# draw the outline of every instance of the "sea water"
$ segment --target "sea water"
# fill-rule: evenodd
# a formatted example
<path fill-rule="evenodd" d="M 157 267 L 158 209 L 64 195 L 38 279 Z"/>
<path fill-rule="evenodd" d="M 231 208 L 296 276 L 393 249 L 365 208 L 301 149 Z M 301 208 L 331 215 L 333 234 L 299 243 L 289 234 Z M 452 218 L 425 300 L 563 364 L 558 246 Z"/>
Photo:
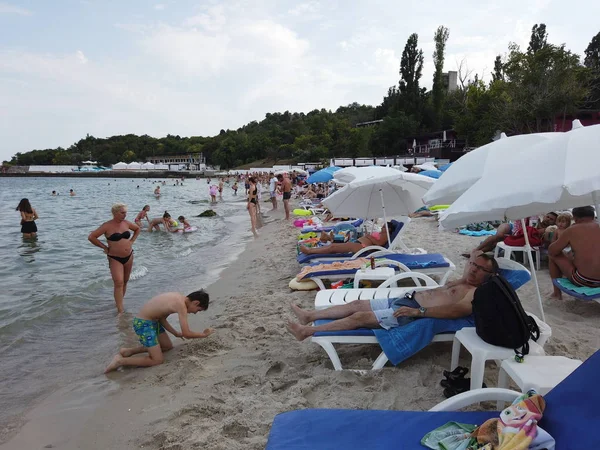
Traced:
<path fill-rule="evenodd" d="M 206 180 L 187 180 L 178 187 L 171 178 L 161 188 L 161 197 L 154 197 L 155 180 L 134 179 L 32 178 L 0 178 L 0 400 L 0 427 L 22 413 L 44 395 L 70 383 L 100 374 L 112 356 L 124 342 L 134 343 L 130 325 L 131 316 L 152 296 L 165 291 L 190 292 L 212 283 L 221 271 L 243 250 L 244 242 L 251 236 L 243 191 L 237 197 L 226 184 L 222 201 L 210 205 Z M 89 233 L 111 218 L 111 205 L 117 202 L 128 204 L 127 220 L 132 221 L 145 204 L 150 205 L 149 218 L 161 217 L 166 209 L 174 219 L 182 215 L 199 230 L 191 233 L 142 232 L 134 244 L 134 264 L 125 299 L 126 315 L 117 317 L 106 254 L 87 240 Z M 15 209 L 21 198 L 28 198 L 39 216 L 37 239 L 24 239 L 20 231 L 20 214 Z M 213 209 L 218 216 L 210 218 L 193 217 L 208 209 Z M 69 189 L 73 189 L 77 196 L 69 197 Z M 54 189 L 59 196 L 50 195 Z"/>

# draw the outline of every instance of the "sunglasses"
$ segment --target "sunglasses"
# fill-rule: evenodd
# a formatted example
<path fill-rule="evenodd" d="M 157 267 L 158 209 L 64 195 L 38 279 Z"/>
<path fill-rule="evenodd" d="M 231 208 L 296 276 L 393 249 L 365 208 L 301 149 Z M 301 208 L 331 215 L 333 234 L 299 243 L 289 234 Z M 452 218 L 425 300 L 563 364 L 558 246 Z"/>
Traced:
<path fill-rule="evenodd" d="M 494 272 L 474 262 L 470 261 L 470 265 L 477 268 L 477 269 L 487 273 L 491 274 Z"/>

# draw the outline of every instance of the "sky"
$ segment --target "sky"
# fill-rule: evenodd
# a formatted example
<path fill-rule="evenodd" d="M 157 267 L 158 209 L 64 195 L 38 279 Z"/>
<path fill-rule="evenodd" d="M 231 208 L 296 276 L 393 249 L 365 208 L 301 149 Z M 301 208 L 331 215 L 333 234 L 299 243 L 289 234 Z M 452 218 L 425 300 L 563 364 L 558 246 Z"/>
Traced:
<path fill-rule="evenodd" d="M 235 129 L 253 120 L 261 121 L 267 112 L 306 112 L 321 108 L 332 109 L 355 102 L 377 106 L 390 86 L 397 85 L 401 54 L 409 34 L 417 32 L 425 60 L 421 85 L 430 88 L 433 74 L 433 34 L 440 24 L 450 29 L 444 71 L 455 70 L 462 64 L 463 71 L 489 79 L 496 54 L 506 54 L 510 41 L 526 48 L 533 24 L 546 23 L 550 43 L 561 44 L 581 55 L 594 35 L 600 31 L 600 1 L 570 3 L 550 0 L 511 0 L 489 2 L 484 0 L 403 0 L 310 0 L 306 1 L 270 0 L 235 1 L 149 0 L 0 0 L 0 160 L 9 160 L 16 152 L 68 146 L 89 134 L 99 138 L 128 133 L 154 135 L 213 136 L 223 129 Z"/>

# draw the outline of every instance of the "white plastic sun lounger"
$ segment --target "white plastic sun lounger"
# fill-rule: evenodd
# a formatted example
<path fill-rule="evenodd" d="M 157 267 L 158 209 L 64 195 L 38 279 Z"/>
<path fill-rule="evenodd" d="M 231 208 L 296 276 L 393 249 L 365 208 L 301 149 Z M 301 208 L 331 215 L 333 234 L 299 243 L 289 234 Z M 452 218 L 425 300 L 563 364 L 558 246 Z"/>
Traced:
<path fill-rule="evenodd" d="M 422 273 L 429 276 L 436 275 L 442 276 L 439 285 L 444 285 L 456 267 L 453 262 L 444 256 L 439 254 L 427 254 L 411 255 L 391 253 L 388 250 L 383 252 L 377 252 L 370 255 L 378 258 L 375 263 L 375 267 L 393 267 L 398 272 L 408 272 L 412 271 Z M 324 282 L 326 280 L 334 281 L 352 278 L 362 269 L 335 269 L 329 270 L 325 267 L 322 271 L 310 273 L 302 279 L 305 280 L 313 280 L 321 291 L 326 289 Z M 432 262 L 430 266 L 426 264 L 419 266 L 420 260 Z"/>
<path fill-rule="evenodd" d="M 421 273 L 408 271 L 397 275 L 389 279 L 376 289 L 339 289 L 318 291 L 315 300 L 315 309 L 323 309 L 331 306 L 344 304 L 357 300 L 368 300 L 373 298 L 398 297 L 410 291 L 420 291 L 441 286 L 428 276 Z M 311 337 L 311 342 L 318 344 L 325 350 L 331 361 L 335 370 L 344 370 L 334 344 L 379 344 L 372 330 L 366 329 L 360 329 L 341 332 L 337 334 L 330 332 L 318 333 Z M 518 263 L 504 258 L 497 258 L 501 272 L 516 289 L 527 283 L 531 278 L 531 273 L 525 267 Z M 373 363 L 371 370 L 382 369 L 389 360 L 383 351 Z M 451 332 L 436 335 L 431 342 L 452 342 L 455 334 Z M 413 280 L 415 287 L 389 288 L 392 283 L 407 279 Z"/>
<path fill-rule="evenodd" d="M 400 221 L 392 221 L 398 224 L 391 237 L 391 243 L 387 246 L 369 246 L 362 249 L 354 254 L 316 254 L 308 255 L 302 254 L 298 255 L 297 260 L 301 265 L 313 263 L 322 263 L 332 261 L 337 261 L 353 259 L 365 256 L 374 252 L 380 251 L 396 253 L 417 254 L 422 254 L 427 253 L 424 249 L 418 248 L 411 249 L 403 242 L 401 237 L 404 234 L 411 219 L 407 217 L 403 217 Z"/>

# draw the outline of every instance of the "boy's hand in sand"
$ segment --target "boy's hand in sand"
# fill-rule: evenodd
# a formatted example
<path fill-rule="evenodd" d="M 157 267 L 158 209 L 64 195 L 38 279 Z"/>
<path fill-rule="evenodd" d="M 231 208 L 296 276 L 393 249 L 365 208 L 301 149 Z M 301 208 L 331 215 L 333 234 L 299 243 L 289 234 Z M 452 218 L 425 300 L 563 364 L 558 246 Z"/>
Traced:
<path fill-rule="evenodd" d="M 396 310 L 393 314 L 394 317 L 415 317 L 420 316 L 420 314 L 419 309 L 403 306 Z"/>
<path fill-rule="evenodd" d="M 209 336 L 215 332 L 215 330 L 211 328 L 208 328 L 203 331 L 204 337 L 208 337 Z"/>

